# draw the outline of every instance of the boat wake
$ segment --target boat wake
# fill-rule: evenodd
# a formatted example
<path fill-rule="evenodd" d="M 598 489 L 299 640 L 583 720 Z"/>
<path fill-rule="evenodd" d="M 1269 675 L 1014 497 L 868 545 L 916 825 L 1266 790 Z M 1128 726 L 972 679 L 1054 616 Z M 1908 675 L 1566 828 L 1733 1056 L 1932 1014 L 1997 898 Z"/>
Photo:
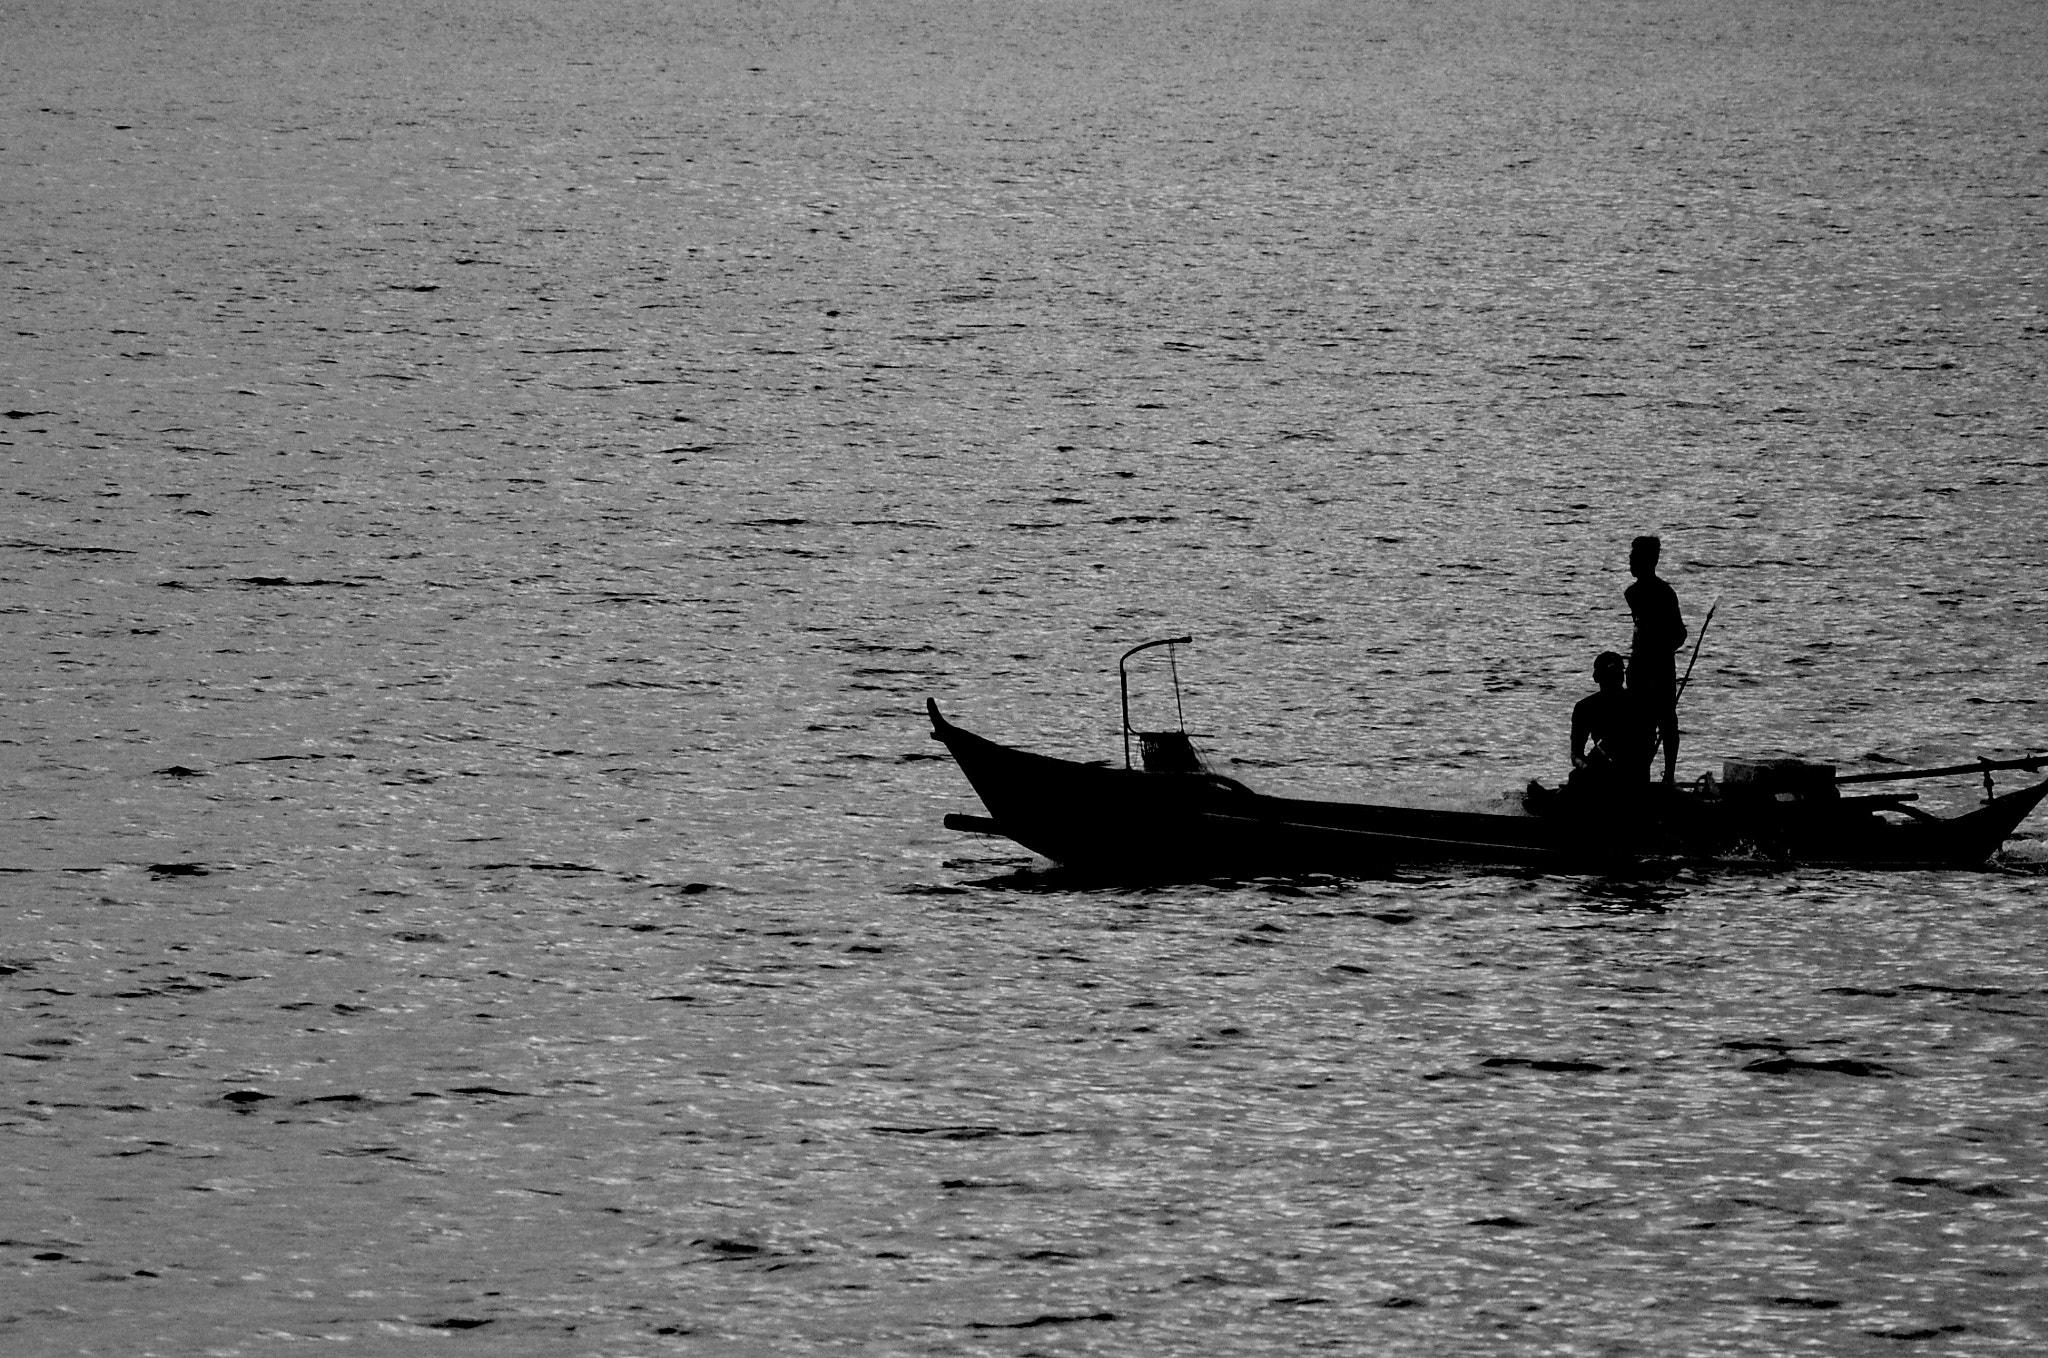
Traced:
<path fill-rule="evenodd" d="M 1991 866 L 1995 869 L 2018 875 L 2035 876 L 2048 876 L 2048 839 L 2035 834 L 2023 834 L 2008 840 L 1991 860 Z"/>

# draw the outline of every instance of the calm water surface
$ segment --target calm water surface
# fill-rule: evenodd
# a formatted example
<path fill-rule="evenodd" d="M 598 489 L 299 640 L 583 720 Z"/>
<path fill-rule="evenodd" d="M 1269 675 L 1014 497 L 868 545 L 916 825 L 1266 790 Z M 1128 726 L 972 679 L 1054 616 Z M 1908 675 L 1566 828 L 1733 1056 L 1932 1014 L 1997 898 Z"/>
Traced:
<path fill-rule="evenodd" d="M 1598 649 L 1626 646 L 1626 539 L 1655 530 L 1693 627 L 1719 601 L 1685 705 L 1685 777 L 1742 754 L 1938 763 L 2040 747 L 2048 654 L 2042 358 L 2048 34 L 2034 4 L 1342 4 L 132 5 L 21 7 L 0 50 L 5 692 L 0 872 L 0 1347 L 19 1354 L 246 1354 L 467 1343 L 497 1353 L 1857 1354 L 2038 1352 L 2048 1341 L 2040 1274 L 2048 1209 L 2048 889 L 2038 817 L 1991 873 L 1257 881 L 1128 891 L 1064 882 L 1017 849 L 940 828 L 975 800 L 924 729 L 925 696 L 984 734 L 1080 758 L 1116 757 L 1115 655 L 1178 632 L 1188 723 L 1232 772 L 1271 791 L 1472 807 L 1562 768 L 1567 720 Z M 1141 721 L 1171 710 L 1158 665 L 1137 675 Z"/>

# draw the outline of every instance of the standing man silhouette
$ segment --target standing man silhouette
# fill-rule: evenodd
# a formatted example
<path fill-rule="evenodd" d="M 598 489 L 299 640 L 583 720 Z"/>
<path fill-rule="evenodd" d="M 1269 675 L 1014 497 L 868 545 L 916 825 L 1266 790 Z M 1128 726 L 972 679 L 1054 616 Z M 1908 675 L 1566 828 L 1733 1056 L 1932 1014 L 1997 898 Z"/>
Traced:
<path fill-rule="evenodd" d="M 1633 539 L 1628 566 L 1635 580 L 1624 593 L 1635 624 L 1627 675 L 1627 688 L 1661 739 L 1664 756 L 1664 783 L 1674 783 L 1680 735 L 1676 717 L 1675 653 L 1687 636 L 1674 589 L 1655 574 L 1662 547 L 1657 536 L 1640 536 Z"/>

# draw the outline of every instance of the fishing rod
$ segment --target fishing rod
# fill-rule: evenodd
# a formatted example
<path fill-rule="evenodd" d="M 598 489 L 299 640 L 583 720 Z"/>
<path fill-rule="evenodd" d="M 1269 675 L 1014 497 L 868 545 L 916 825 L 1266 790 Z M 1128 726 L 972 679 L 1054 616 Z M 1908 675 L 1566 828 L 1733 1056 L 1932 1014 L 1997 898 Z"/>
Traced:
<path fill-rule="evenodd" d="M 1702 622 L 1696 635 L 1687 669 L 1675 688 L 1672 705 L 1675 720 L 1676 707 L 1687 686 L 1700 652 L 1707 631 L 1724 596 L 1717 596 Z M 1649 756 L 1653 762 L 1661 747 L 1663 732 L 1660 725 L 1653 739 Z"/>
<path fill-rule="evenodd" d="M 1673 703 L 1675 708 L 1677 700 L 1683 695 L 1698 657 L 1705 635 L 1724 596 L 1717 596 L 1700 626 L 1685 674 L 1676 687 Z"/>

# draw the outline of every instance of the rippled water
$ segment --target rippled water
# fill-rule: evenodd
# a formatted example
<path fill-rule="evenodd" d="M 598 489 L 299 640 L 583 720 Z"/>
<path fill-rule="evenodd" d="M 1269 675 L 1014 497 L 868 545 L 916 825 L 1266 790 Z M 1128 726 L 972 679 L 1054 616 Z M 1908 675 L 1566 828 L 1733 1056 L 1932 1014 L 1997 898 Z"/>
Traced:
<path fill-rule="evenodd" d="M 1384 4 L 29 6 L 0 45 L 0 260 L 7 268 L 4 786 L 0 1344 L 11 1353 L 269 1353 L 324 1339 L 381 1352 L 436 1336 L 507 1352 L 1724 1354 L 2034 1351 L 2048 1340 L 2041 1292 L 2047 991 L 2039 817 L 1995 873 L 1428 878 L 1093 889 L 938 823 L 975 800 L 923 731 L 926 695 L 983 734 L 1079 757 L 1116 757 L 1115 655 L 1177 632 L 1189 724 L 1233 771 L 1268 791 L 1471 806 L 1558 770 L 1593 651 L 1626 643 L 1625 541 L 1655 530 L 1693 627 L 1719 602 L 1685 706 L 1687 777 L 1748 753 L 1937 763 L 2039 747 L 2043 669 L 2043 22 L 2035 5 L 1516 4 Z M 1141 720 L 1172 701 L 1153 665 L 1137 674 Z"/>

